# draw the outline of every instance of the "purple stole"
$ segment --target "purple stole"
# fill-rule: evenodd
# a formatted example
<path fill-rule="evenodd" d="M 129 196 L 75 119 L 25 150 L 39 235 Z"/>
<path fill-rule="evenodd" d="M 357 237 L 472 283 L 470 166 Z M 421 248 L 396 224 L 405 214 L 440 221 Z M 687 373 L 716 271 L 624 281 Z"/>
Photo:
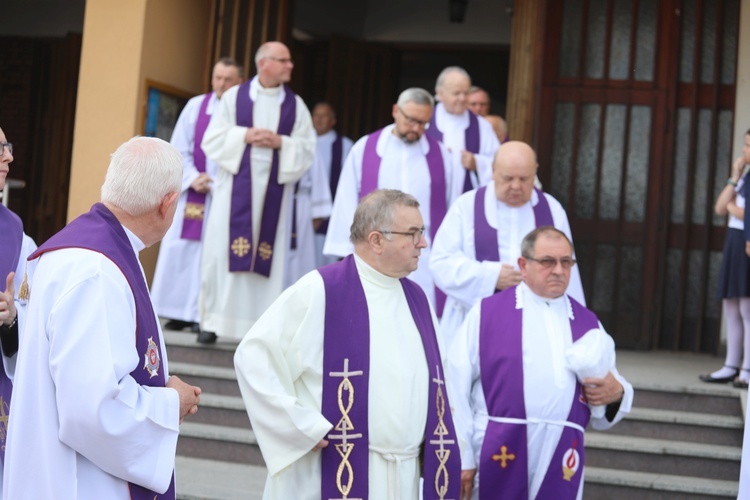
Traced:
<path fill-rule="evenodd" d="M 344 260 L 318 269 L 324 281 L 326 299 L 323 374 L 322 414 L 335 426 L 326 438 L 332 443 L 321 451 L 322 457 L 321 500 L 348 498 L 367 499 L 369 492 L 368 406 L 369 356 L 369 315 L 367 302 L 353 256 L 349 255 Z M 413 318 L 422 338 L 430 377 L 430 385 L 435 384 L 430 393 L 423 451 L 424 499 L 458 499 L 460 487 L 460 456 L 441 368 L 441 359 L 428 301 L 423 291 L 411 281 L 402 277 L 401 282 Z"/>
<path fill-rule="evenodd" d="M 100 253 L 111 260 L 118 267 L 125 277 L 133 293 L 136 310 L 136 329 L 134 336 L 136 350 L 144 356 L 145 364 L 136 368 L 130 375 L 142 386 L 165 387 L 166 382 L 161 361 L 164 357 L 164 351 L 160 345 L 159 330 L 149 294 L 137 257 L 125 232 L 118 220 L 106 206 L 96 202 L 88 213 L 81 215 L 48 240 L 27 259 L 33 260 L 48 252 L 66 248 L 82 248 Z M 166 493 L 160 494 L 129 482 L 131 499 L 175 499 L 174 473 Z M 149 449 L 144 449 L 143 454 L 148 453 Z"/>
<path fill-rule="evenodd" d="M 479 150 L 480 142 L 479 122 L 477 116 L 470 111 L 467 111 L 469 116 L 469 125 L 465 130 L 465 149 L 471 153 L 478 154 Z M 438 141 L 443 142 L 443 133 L 438 128 L 436 122 L 436 114 L 434 111 L 430 119 L 430 125 L 426 130 L 426 134 Z M 473 189 L 470 171 L 466 169 L 464 183 L 463 192 L 467 192 Z M 477 183 L 479 183 L 478 174 L 474 173 Z"/>
<path fill-rule="evenodd" d="M 238 173 L 234 175 L 233 181 L 230 218 L 229 255 L 229 272 L 253 272 L 270 277 L 274 243 L 278 227 L 283 197 L 284 185 L 278 182 L 279 150 L 273 150 L 273 158 L 264 200 L 257 246 L 253 250 L 252 198 L 251 145 L 248 143 L 243 154 Z M 288 86 L 284 85 L 285 98 L 281 105 L 280 118 L 277 133 L 281 135 L 290 135 L 294 125 L 296 116 L 296 102 L 295 95 Z M 237 96 L 237 126 L 253 127 L 253 102 L 249 97 L 250 80 L 240 85 Z"/>
<path fill-rule="evenodd" d="M 336 138 L 332 144 L 331 155 L 330 176 L 329 183 L 332 202 L 335 196 L 342 168 L 343 154 L 343 136 L 335 131 Z M 316 230 L 316 234 L 327 234 L 329 219 L 324 219 Z"/>
<path fill-rule="evenodd" d="M 516 285 L 481 301 L 479 343 L 481 379 L 489 416 L 526 420 L 523 375 L 523 347 L 522 326 L 523 310 L 516 308 Z M 479 468 L 480 498 L 529 498 L 528 483 L 528 460 L 526 424 L 497 422 L 490 419 L 482 446 Z M 576 474 L 584 465 L 584 433 L 573 427 L 565 426 L 536 499 L 543 500 L 576 499 L 582 474 Z M 572 338 L 574 343 L 591 329 L 599 327 L 596 315 L 569 297 L 574 317 L 571 321 Z M 577 382 L 567 421 L 585 428 L 590 418 L 590 411 L 585 402 L 581 385 Z"/>
<path fill-rule="evenodd" d="M 23 239 L 23 226 L 19 217 L 0 203 L 0 241 L 0 276 L 4 281 L 8 274 L 16 271 L 21 251 Z M 7 422 L 12 394 L 12 383 L 5 372 L 4 367 L 0 366 L 0 417 L 2 417 L 2 432 L 0 432 L 0 458 L 4 461 L 7 433 Z"/>
<path fill-rule="evenodd" d="M 476 190 L 474 206 L 474 229 L 475 259 L 478 261 L 487 261 L 500 262 L 498 242 L 497 230 L 489 225 L 485 212 L 485 193 L 488 186 L 484 186 Z M 551 212 L 548 201 L 541 190 L 534 188 L 538 197 L 538 202 L 533 208 L 536 227 L 549 226 L 554 226 Z"/>
<path fill-rule="evenodd" d="M 203 222 L 205 213 L 206 193 L 199 193 L 189 186 L 187 194 L 187 198 L 183 218 L 183 223 L 181 235 L 182 239 L 201 241 Z M 206 130 L 209 124 L 211 116 L 206 113 L 207 108 L 213 92 L 205 95 L 200 107 L 195 128 L 193 152 L 193 164 L 200 173 L 206 173 L 206 157 L 201 147 L 201 143 Z"/>
<path fill-rule="evenodd" d="M 430 174 L 430 237 L 433 242 L 435 235 L 447 211 L 447 201 L 445 177 L 445 168 L 442 154 L 438 141 L 428 135 L 425 135 L 429 148 L 426 158 Z M 367 136 L 362 163 L 362 177 L 359 196 L 360 201 L 368 194 L 378 188 L 379 170 L 382 159 L 377 153 L 377 143 L 383 128 Z M 447 296 L 435 286 L 436 304 L 436 314 L 441 318 Z"/>

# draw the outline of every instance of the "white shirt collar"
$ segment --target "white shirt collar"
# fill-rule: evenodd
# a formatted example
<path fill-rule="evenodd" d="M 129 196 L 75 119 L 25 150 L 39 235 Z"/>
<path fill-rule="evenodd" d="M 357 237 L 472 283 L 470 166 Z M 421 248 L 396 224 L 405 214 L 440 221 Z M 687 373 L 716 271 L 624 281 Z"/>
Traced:
<path fill-rule="evenodd" d="M 569 320 L 573 320 L 574 316 L 571 303 L 566 293 L 559 297 L 552 299 L 542 297 L 536 294 L 522 281 L 516 288 L 516 309 L 524 309 L 524 303 L 529 304 L 535 302 L 541 305 L 544 304 L 548 304 L 553 306 L 560 305 L 564 305 L 567 311 Z"/>
<path fill-rule="evenodd" d="M 285 95 L 284 85 L 282 84 L 276 87 L 270 88 L 264 88 L 260 83 L 257 75 L 251 80 L 250 87 L 250 97 L 253 101 L 257 100 L 259 94 L 270 96 L 277 96 L 279 102 L 283 102 Z"/>

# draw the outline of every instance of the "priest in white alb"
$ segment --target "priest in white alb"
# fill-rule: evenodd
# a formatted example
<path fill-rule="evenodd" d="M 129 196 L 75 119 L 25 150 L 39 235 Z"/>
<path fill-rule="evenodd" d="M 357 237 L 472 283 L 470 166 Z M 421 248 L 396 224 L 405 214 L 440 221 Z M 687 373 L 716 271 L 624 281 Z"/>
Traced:
<path fill-rule="evenodd" d="M 424 224 L 416 198 L 396 190 L 375 190 L 362 201 L 354 214 L 351 235 L 355 251 L 343 260 L 310 273 L 284 292 L 255 324 L 237 348 L 234 360 L 242 395 L 269 473 L 263 496 L 264 500 L 355 498 L 415 500 L 420 499 L 457 499 L 460 485 L 460 458 L 445 381 L 436 319 L 422 289 L 405 277 L 415 270 L 426 243 Z"/>
<path fill-rule="evenodd" d="M 450 208 L 434 241 L 429 266 L 437 284 L 448 296 L 441 322 L 442 332 L 448 345 L 463 321 L 468 310 L 484 298 L 520 282 L 521 275 L 517 265 L 523 237 L 538 226 L 551 225 L 562 231 L 573 242 L 567 216 L 561 204 L 550 195 L 534 187 L 534 180 L 538 166 L 535 153 L 532 148 L 523 142 L 512 141 L 503 145 L 498 151 L 494 160 L 493 181 L 479 189 L 463 194 Z M 576 266 L 572 271 L 570 284 L 567 293 L 585 306 L 585 301 L 579 272 Z"/>
<path fill-rule="evenodd" d="M 315 147 L 315 135 L 309 112 L 303 101 L 285 84 L 290 80 L 293 64 L 288 48 L 280 42 L 266 42 L 257 50 L 255 58 L 258 75 L 251 80 L 226 91 L 204 135 L 202 146 L 208 158 L 216 162 L 220 168 L 214 192 L 213 205 L 207 223 L 201 271 L 201 332 L 197 341 L 204 343 L 215 342 L 217 336 L 240 339 L 283 290 L 291 245 L 294 189 L 296 183 L 311 166 Z"/>
<path fill-rule="evenodd" d="M 595 314 L 565 293 L 575 262 L 572 245 L 565 234 L 549 225 L 534 230 L 524 238 L 519 261 L 523 282 L 489 298 L 472 308 L 449 349 L 448 376 L 462 456 L 462 500 L 495 498 L 553 500 L 581 500 L 584 481 L 584 430 L 589 423 L 596 431 L 610 428 L 631 411 L 634 389 L 618 372 L 613 362 L 602 378 L 587 377 L 581 380 L 567 363 L 569 352 L 590 335 L 601 335 L 603 328 Z M 606 406 L 600 417 L 592 415 L 590 407 Z"/>
<path fill-rule="evenodd" d="M 170 142 L 183 156 L 183 175 L 180 195 L 173 224 L 161 242 L 150 293 L 158 316 L 170 319 L 165 325 L 165 329 L 178 330 L 190 328 L 194 331 L 198 330 L 199 314 L 198 306 L 201 282 L 200 271 L 204 223 L 210 210 L 212 192 L 219 167 L 216 163 L 207 158 L 200 146 L 202 139 L 211 117 L 225 91 L 242 82 L 242 69 L 232 58 L 222 58 L 214 66 L 212 73 L 212 92 L 194 97 L 187 102 L 176 123 Z"/>
<path fill-rule="evenodd" d="M 422 263 L 411 278 L 420 285 L 440 314 L 445 297 L 436 290 L 427 264 L 431 243 L 445 215 L 447 209 L 462 192 L 464 171 L 452 162 L 447 149 L 436 140 L 423 133 L 431 115 L 434 102 L 432 96 L 425 89 L 411 88 L 402 92 L 391 110 L 395 123 L 357 140 L 344 164 L 334 202 L 323 254 L 341 257 L 348 255 L 353 249 L 348 235 L 357 203 L 367 194 L 377 188 L 399 189 L 415 197 L 420 203 L 425 221 L 428 246 L 423 252 Z"/>

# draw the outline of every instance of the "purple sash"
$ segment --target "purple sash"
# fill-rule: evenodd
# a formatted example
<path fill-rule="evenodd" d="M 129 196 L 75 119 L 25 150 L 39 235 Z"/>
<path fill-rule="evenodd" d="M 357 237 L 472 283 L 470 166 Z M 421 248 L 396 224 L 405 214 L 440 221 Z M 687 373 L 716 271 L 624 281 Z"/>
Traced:
<path fill-rule="evenodd" d="M 331 196 L 331 200 L 334 201 L 342 168 L 343 154 L 343 136 L 334 131 L 336 138 L 332 144 L 331 155 L 330 176 L 329 183 Z M 329 222 L 329 218 L 324 218 L 314 233 L 325 235 L 327 232 Z"/>
<path fill-rule="evenodd" d="M 429 148 L 426 158 L 430 175 L 430 237 L 433 242 L 435 235 L 447 212 L 447 199 L 445 177 L 445 167 L 438 140 L 425 135 Z M 359 199 L 364 198 L 368 194 L 378 188 L 379 170 L 382 159 L 376 152 L 377 143 L 383 129 L 381 129 L 368 136 L 365 145 L 362 164 L 362 178 Z M 436 304 L 436 311 L 438 318 L 442 316 L 447 296 L 435 286 Z"/>
<path fill-rule="evenodd" d="M 184 212 L 181 238 L 199 241 L 201 240 L 203 222 L 205 213 L 206 193 L 199 193 L 189 186 L 188 190 L 186 203 Z M 213 93 L 209 93 L 205 95 L 200 107 L 195 128 L 193 152 L 193 164 L 200 173 L 206 173 L 206 157 L 201 147 L 202 139 L 209 124 L 211 116 L 206 113 L 209 102 Z"/>
<path fill-rule="evenodd" d="M 264 200 L 258 240 L 258 245 L 253 249 L 251 147 L 249 143 L 245 148 L 238 172 L 233 179 L 230 219 L 229 258 L 229 272 L 254 272 L 267 277 L 270 276 L 274 244 L 280 217 L 284 186 L 278 182 L 279 150 L 273 150 L 273 158 Z M 280 118 L 277 133 L 281 135 L 290 135 L 294 125 L 296 116 L 296 102 L 295 95 L 288 86 L 284 85 L 285 98 L 281 105 Z M 253 127 L 253 103 L 249 95 L 250 81 L 245 81 L 239 88 L 237 98 L 237 126 Z"/>
<path fill-rule="evenodd" d="M 474 231 L 475 257 L 477 261 L 487 261 L 500 262 L 497 230 L 489 225 L 485 212 L 485 193 L 488 186 L 484 186 L 476 190 L 474 206 Z M 538 202 L 533 208 L 536 227 L 549 226 L 553 226 L 553 220 L 548 201 L 541 190 L 534 188 L 537 194 Z"/>
<path fill-rule="evenodd" d="M 465 150 L 475 154 L 479 154 L 480 139 L 479 124 L 477 116 L 472 112 L 467 110 L 469 117 L 469 125 L 465 130 Z M 438 141 L 443 142 L 443 133 L 438 128 L 436 122 L 436 112 L 433 112 L 430 121 L 430 125 L 426 130 L 426 134 Z M 465 174 L 463 192 L 467 192 L 473 189 L 471 171 L 466 170 Z M 477 185 L 479 184 L 478 175 L 474 171 L 474 175 Z"/>
<path fill-rule="evenodd" d="M 523 310 L 516 308 L 517 286 L 482 300 L 481 305 L 479 343 L 481 379 L 489 416 L 526 420 L 524 393 L 523 354 Z M 480 456 L 479 498 L 529 498 L 528 483 L 528 458 L 526 424 L 498 422 L 489 420 Z M 583 433 L 575 428 L 565 426 L 536 499 L 545 500 L 576 499 L 582 474 L 576 474 L 584 465 L 584 448 Z M 574 343 L 591 329 L 599 327 L 596 315 L 569 297 L 574 317 L 571 321 L 572 338 Z M 567 421 L 586 428 L 590 415 L 580 384 L 576 381 L 576 388 Z"/>
<path fill-rule="evenodd" d="M 100 203 L 95 203 L 89 212 L 77 218 L 48 240 L 29 257 L 30 262 L 45 253 L 65 248 L 82 248 L 100 253 L 111 260 L 121 271 L 129 284 L 135 300 L 136 316 L 135 346 L 138 353 L 142 353 L 147 360 L 144 365 L 138 367 L 130 374 L 137 383 L 143 386 L 165 387 L 166 382 L 162 363 L 165 353 L 160 344 L 159 330 L 147 287 L 136 255 L 128 238 L 120 223 L 108 208 Z M 161 495 L 129 482 L 131 499 L 175 499 L 174 474 L 166 492 Z M 149 450 L 143 450 L 144 454 Z"/>
<path fill-rule="evenodd" d="M 328 437 L 332 444 L 322 450 L 321 496 L 323 500 L 345 498 L 368 499 L 369 490 L 368 407 L 369 355 L 369 313 L 366 299 L 353 256 L 349 255 L 344 260 L 318 269 L 325 283 L 326 307 L 324 344 L 322 414 L 335 425 Z M 428 411 L 423 449 L 424 453 L 423 474 L 424 480 L 423 499 L 458 499 L 460 487 L 460 456 L 441 368 L 441 359 L 427 299 L 418 285 L 405 278 L 400 280 L 413 318 L 422 338 L 429 371 L 431 389 L 428 402 Z"/>
<path fill-rule="evenodd" d="M 3 291 L 6 277 L 11 272 L 15 272 L 17 268 L 23 241 L 23 226 L 19 217 L 0 203 L 0 241 L 0 277 L 3 283 Z M 7 417 L 9 413 L 12 394 L 12 384 L 5 372 L 4 367 L 0 367 L 0 417 L 4 417 L 0 437 L 0 458 L 4 461 L 7 433 Z"/>

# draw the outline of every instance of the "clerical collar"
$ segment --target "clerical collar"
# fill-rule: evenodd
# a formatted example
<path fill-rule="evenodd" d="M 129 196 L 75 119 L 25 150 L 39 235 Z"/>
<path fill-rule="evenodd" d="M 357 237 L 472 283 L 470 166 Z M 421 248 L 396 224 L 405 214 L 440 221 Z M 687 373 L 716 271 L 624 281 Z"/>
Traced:
<path fill-rule="evenodd" d="M 374 284 L 384 288 L 393 288 L 400 285 L 399 279 L 385 275 L 371 266 L 355 253 L 353 254 L 357 268 L 361 277 Z"/>
<path fill-rule="evenodd" d="M 568 313 L 569 319 L 573 320 L 574 316 L 571 303 L 566 293 L 558 298 L 551 299 L 540 296 L 536 294 L 522 281 L 516 288 L 516 309 L 524 309 L 524 300 L 529 304 L 531 300 L 541 305 L 548 305 L 553 307 L 564 305 Z"/>
<path fill-rule="evenodd" d="M 447 121 L 451 122 L 460 127 L 464 129 L 469 126 L 469 119 L 468 110 L 466 110 L 462 113 L 457 115 L 447 112 L 442 103 L 437 103 L 439 104 L 435 106 L 436 120 L 442 122 Z"/>
<path fill-rule="evenodd" d="M 278 96 L 279 102 L 283 102 L 285 95 L 285 91 L 283 83 L 276 87 L 268 88 L 263 87 L 260 83 L 258 76 L 257 75 L 251 80 L 250 87 L 250 97 L 253 101 L 257 100 L 259 94 L 266 96 Z"/>
<path fill-rule="evenodd" d="M 518 207 L 512 207 L 501 201 L 497 199 L 495 192 L 495 184 L 494 180 L 487 184 L 487 188 L 488 194 L 492 196 L 492 199 L 494 199 L 498 208 L 517 209 L 521 208 L 525 206 L 530 203 L 530 207 L 535 207 L 539 202 L 539 197 L 536 190 L 532 190 L 530 201 L 525 204 Z"/>
<path fill-rule="evenodd" d="M 321 135 L 318 135 L 317 138 L 319 140 L 328 140 L 332 141 L 335 140 L 336 134 L 336 130 L 332 129 L 327 132 Z"/>
<path fill-rule="evenodd" d="M 146 247 L 144 243 L 131 231 L 128 228 L 121 224 L 121 225 L 125 232 L 134 251 L 137 254 Z"/>

